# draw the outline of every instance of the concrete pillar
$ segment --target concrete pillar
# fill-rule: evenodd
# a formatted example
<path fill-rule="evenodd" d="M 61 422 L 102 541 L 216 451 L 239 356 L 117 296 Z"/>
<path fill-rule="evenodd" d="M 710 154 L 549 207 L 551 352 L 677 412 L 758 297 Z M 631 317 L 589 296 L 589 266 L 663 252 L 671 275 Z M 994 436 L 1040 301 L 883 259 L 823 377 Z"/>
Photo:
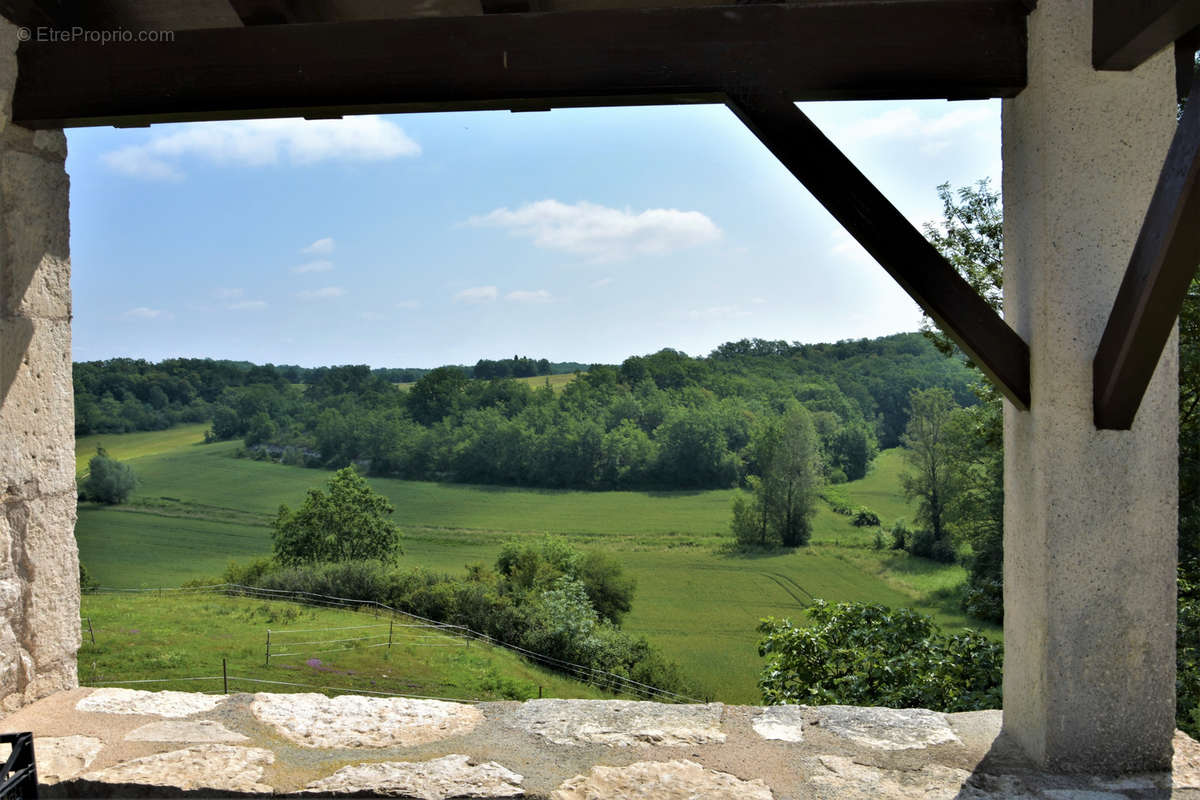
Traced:
<path fill-rule="evenodd" d="M 1130 432 L 1097 431 L 1092 420 L 1092 361 L 1174 130 L 1173 61 L 1166 51 L 1132 73 L 1096 72 L 1091 67 L 1091 0 L 1041 0 L 1029 19 L 1029 83 L 1023 93 L 1003 105 L 1003 192 L 1005 223 L 1005 316 L 1031 346 L 1032 411 L 1005 410 L 1005 617 L 1004 728 L 1037 763 L 1050 770 L 1070 772 L 1154 770 L 1170 766 L 1175 684 L 1174 654 L 1177 487 L 1177 337 L 1172 337 Z"/>
<path fill-rule="evenodd" d="M 17 28 L 0 18 L 0 710 L 10 710 L 45 695 L 77 685 L 75 656 L 80 640 L 78 561 L 75 539 L 74 420 L 71 368 L 69 226 L 69 184 L 65 169 L 66 141 L 62 131 L 34 132 L 11 124 L 11 97 L 16 78 Z"/>

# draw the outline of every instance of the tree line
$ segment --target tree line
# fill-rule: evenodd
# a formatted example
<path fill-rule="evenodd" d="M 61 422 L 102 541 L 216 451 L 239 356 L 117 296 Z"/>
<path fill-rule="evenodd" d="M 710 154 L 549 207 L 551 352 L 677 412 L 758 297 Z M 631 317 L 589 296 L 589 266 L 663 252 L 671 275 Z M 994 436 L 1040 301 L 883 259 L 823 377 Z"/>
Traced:
<path fill-rule="evenodd" d="M 363 366 L 332 367 L 304 387 L 278 382 L 227 388 L 212 406 L 211 439 L 242 439 L 251 455 L 302 465 L 339 468 L 353 463 L 371 474 L 414 479 L 578 489 L 694 489 L 731 487 L 756 473 L 762 435 L 799 405 L 809 413 L 819 451 L 814 467 L 826 481 L 838 482 L 863 477 L 880 442 L 896 441 L 906 424 L 903 392 L 912 387 L 940 386 L 970 402 L 966 367 L 944 358 L 916 333 L 816 347 L 747 340 L 744 354 L 725 348 L 703 359 L 669 349 L 630 358 L 618 366 L 593 365 L 560 391 L 507 378 L 471 379 L 456 367 L 435 368 L 402 393 Z"/>
<path fill-rule="evenodd" d="M 303 367 L 295 365 L 255 364 L 246 361 L 176 358 L 154 363 L 139 359 L 115 358 L 107 360 L 75 363 L 73 367 L 76 435 L 161 430 L 176 424 L 209 422 L 212 418 L 213 405 L 227 389 L 260 385 L 308 385 L 325 380 L 331 367 Z M 571 373 L 587 367 L 577 362 L 559 362 L 515 356 L 511 359 L 495 361 L 481 359 L 475 366 L 452 366 L 468 378 L 515 377 Z M 369 370 L 372 375 L 390 384 L 414 383 L 431 372 L 433 368 L 378 368 Z"/>

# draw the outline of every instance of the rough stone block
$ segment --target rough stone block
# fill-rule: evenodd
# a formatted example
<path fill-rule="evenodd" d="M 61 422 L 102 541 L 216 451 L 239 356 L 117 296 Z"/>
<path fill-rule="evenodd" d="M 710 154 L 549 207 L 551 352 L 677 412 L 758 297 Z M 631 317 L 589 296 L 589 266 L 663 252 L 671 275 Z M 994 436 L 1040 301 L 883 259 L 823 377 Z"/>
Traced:
<path fill-rule="evenodd" d="M 0 138 L 0 224 L 4 227 L 0 240 L 0 315 L 67 319 L 71 312 L 69 241 L 69 179 L 64 169 L 65 140 L 61 141 L 63 153 L 50 155 L 14 148 L 14 138 L 33 150 L 39 141 L 46 147 L 55 148 L 60 141 L 51 133 L 34 132 L 10 125 Z"/>
<path fill-rule="evenodd" d="M 74 490 L 74 409 L 71 370 L 71 332 L 68 320 L 34 320 L 22 318 L 0 318 L 0 440 L 5 444 L 0 450 L 0 492 L 18 493 L 25 496 Z"/>
<path fill-rule="evenodd" d="M 0 701 L 9 706 L 26 703 L 77 685 L 76 654 L 80 641 L 78 562 L 74 537 L 75 501 L 74 493 L 27 497 L 5 493 L 0 509 L 0 544 L 7 545 L 0 555 L 0 657 Z"/>

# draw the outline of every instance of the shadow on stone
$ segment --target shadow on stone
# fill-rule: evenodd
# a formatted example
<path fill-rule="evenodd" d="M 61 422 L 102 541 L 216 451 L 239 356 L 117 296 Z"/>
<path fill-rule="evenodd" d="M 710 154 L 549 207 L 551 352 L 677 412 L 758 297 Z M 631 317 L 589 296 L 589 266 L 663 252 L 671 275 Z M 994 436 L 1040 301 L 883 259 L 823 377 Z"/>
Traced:
<path fill-rule="evenodd" d="M 1033 764 L 1009 735 L 1001 732 L 955 796 L 955 800 L 983 800 L 987 798 L 1048 797 L 1077 798 L 1128 798 L 1140 800 L 1168 800 L 1181 795 L 1173 794 L 1171 774 L 1166 772 L 1125 775 L 1057 775 L 1044 772 Z"/>

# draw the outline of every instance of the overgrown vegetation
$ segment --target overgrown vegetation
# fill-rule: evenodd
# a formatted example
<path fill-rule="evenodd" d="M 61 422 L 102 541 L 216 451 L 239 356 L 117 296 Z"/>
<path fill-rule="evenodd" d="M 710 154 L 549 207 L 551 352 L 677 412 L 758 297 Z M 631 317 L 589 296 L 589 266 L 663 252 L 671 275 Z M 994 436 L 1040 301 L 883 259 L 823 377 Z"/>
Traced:
<path fill-rule="evenodd" d="M 764 704 L 839 704 L 901 708 L 923 708 L 947 712 L 1001 708 L 1002 646 L 971 630 L 949 636 L 940 634 L 931 618 L 908 609 L 891 609 L 877 604 L 853 603 L 830 604 L 818 599 L 807 611 L 809 625 L 797 626 L 789 620 L 764 619 L 760 625 L 759 654 L 768 658 L 759 682 Z"/>
<path fill-rule="evenodd" d="M 398 569 L 370 560 L 284 565 L 265 559 L 228 567 L 221 581 L 289 592 L 303 592 L 384 604 L 402 611 L 487 634 L 494 639 L 591 670 L 603 671 L 662 689 L 679 692 L 695 691 L 679 669 L 644 639 L 622 632 L 619 621 L 632 607 L 634 583 L 612 557 L 600 551 L 581 551 L 558 537 L 546 537 L 538 542 L 510 542 L 503 547 L 492 569 L 476 563 L 458 577 L 421 568 Z M 600 674 L 592 681 L 601 687 L 608 684 Z"/>

